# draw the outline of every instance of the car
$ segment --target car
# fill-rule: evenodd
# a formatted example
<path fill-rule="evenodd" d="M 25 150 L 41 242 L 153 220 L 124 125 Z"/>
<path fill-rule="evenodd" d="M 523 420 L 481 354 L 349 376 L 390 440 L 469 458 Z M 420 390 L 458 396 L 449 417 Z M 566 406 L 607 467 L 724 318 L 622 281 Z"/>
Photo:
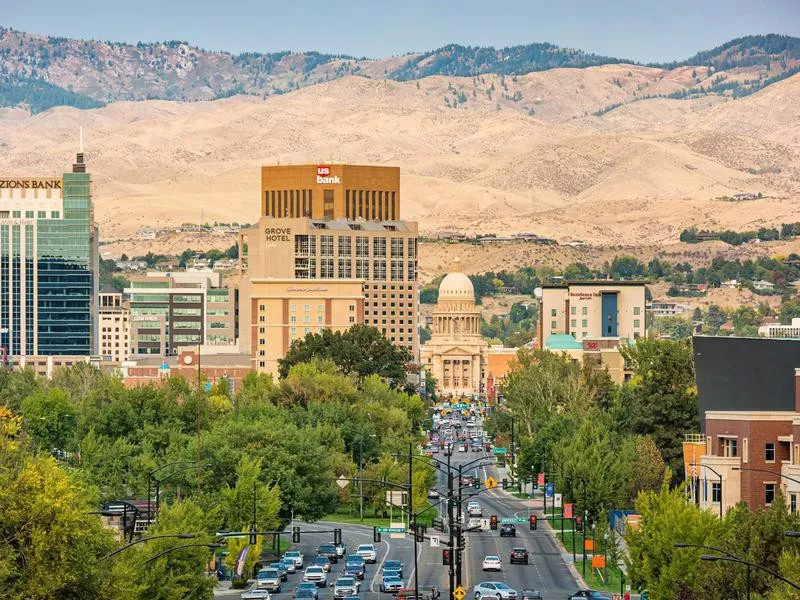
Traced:
<path fill-rule="evenodd" d="M 304 555 L 299 551 L 288 551 L 284 553 L 283 558 L 286 559 L 290 558 L 294 561 L 297 568 L 303 568 L 304 564 Z"/>
<path fill-rule="evenodd" d="M 335 544 L 331 543 L 323 544 L 319 546 L 317 553 L 320 556 L 325 556 L 329 561 L 333 563 L 337 563 L 340 555 Z"/>
<path fill-rule="evenodd" d="M 313 592 L 307 589 L 301 589 L 303 590 L 296 591 L 294 597 L 297 600 L 319 600 L 318 592 Z M 316 584 L 312 584 L 316 590 L 317 587 Z"/>
<path fill-rule="evenodd" d="M 463 443 L 458 445 L 458 452 L 467 452 L 467 444 Z"/>
<path fill-rule="evenodd" d="M 477 584 L 473 589 L 473 596 L 475 600 L 478 600 L 483 597 L 488 598 L 493 598 L 499 600 L 507 600 L 511 599 L 516 600 L 517 596 L 517 592 L 505 583 L 497 581 L 488 581 Z"/>
<path fill-rule="evenodd" d="M 319 555 L 314 558 L 311 564 L 319 567 L 323 568 L 326 573 L 331 571 L 331 563 L 329 559 L 325 556 Z"/>
<path fill-rule="evenodd" d="M 521 593 L 521 600 L 543 600 L 542 594 L 537 590 L 527 589 L 523 589 Z"/>
<path fill-rule="evenodd" d="M 500 528 L 500 537 L 516 537 L 516 525 L 509 523 L 503 523 Z"/>
<path fill-rule="evenodd" d="M 467 528 L 474 531 L 482 531 L 482 518 L 470 518 L 467 524 Z"/>
<path fill-rule="evenodd" d="M 401 561 L 397 560 L 387 560 L 384 562 L 383 569 L 385 571 L 389 570 L 392 571 L 396 571 L 399 573 L 399 577 L 403 578 L 403 565 Z"/>
<path fill-rule="evenodd" d="M 393 593 L 398 591 L 403 588 L 403 580 L 398 577 L 394 576 L 386 576 L 381 579 L 380 588 L 381 593 Z"/>
<path fill-rule="evenodd" d="M 288 577 L 288 570 L 285 564 L 281 562 L 275 562 L 269 564 L 269 568 L 275 569 L 279 571 L 282 581 L 287 581 Z"/>
<path fill-rule="evenodd" d="M 467 507 L 467 512 L 470 517 L 482 517 L 482 508 L 480 504 L 476 502 L 470 502 Z"/>
<path fill-rule="evenodd" d="M 511 550 L 510 559 L 510 564 L 529 564 L 529 554 L 527 549 L 520 547 L 516 547 Z"/>
<path fill-rule="evenodd" d="M 602 592 L 586 589 L 582 589 L 569 596 L 569 600 L 610 600 L 612 597 Z"/>
<path fill-rule="evenodd" d="M 366 563 L 364 557 L 358 554 L 348 554 L 345 558 L 345 563 L 359 563 L 363 565 Z"/>
<path fill-rule="evenodd" d="M 259 570 L 257 574 L 256 583 L 259 589 L 266 589 L 272 592 L 279 592 L 281 588 L 282 577 L 279 571 L 273 568 L 265 568 Z"/>
<path fill-rule="evenodd" d="M 342 574 L 355 577 L 360 580 L 363 580 L 365 576 L 365 566 L 364 562 L 354 562 L 350 561 L 345 563 L 345 567 Z"/>
<path fill-rule="evenodd" d="M 317 585 L 312 582 L 307 582 L 303 581 L 303 582 L 298 583 L 295 589 L 295 598 L 302 597 L 298 594 L 309 592 L 311 593 L 311 597 L 315 600 L 319 597 Z"/>
<path fill-rule="evenodd" d="M 261 589 L 258 587 L 258 583 L 254 583 L 250 588 L 242 593 L 240 597 L 244 600 L 270 600 L 270 592 L 266 589 Z"/>
<path fill-rule="evenodd" d="M 358 546 L 356 553 L 364 558 L 367 563 L 376 563 L 377 555 L 374 544 L 363 544 Z"/>
<path fill-rule="evenodd" d="M 402 579 L 402 578 L 399 572 L 395 570 L 388 570 L 384 569 L 381 573 L 381 577 L 383 578 L 387 578 L 394 577 Z"/>
<path fill-rule="evenodd" d="M 472 447 L 472 452 L 481 452 L 484 450 L 483 449 L 482 445 L 478 444 L 473 444 Z"/>
<path fill-rule="evenodd" d="M 483 559 L 482 564 L 482 570 L 485 571 L 498 571 L 498 572 L 502 570 L 502 564 L 499 556 L 493 555 L 488 555 Z"/>
<path fill-rule="evenodd" d="M 353 596 L 347 596 L 342 600 L 361 600 L 359 596 L 355 595 Z"/>
<path fill-rule="evenodd" d="M 288 574 L 293 574 L 296 572 L 297 568 L 296 564 L 294 560 L 290 558 L 282 558 L 280 562 L 285 568 Z"/>
<path fill-rule="evenodd" d="M 347 548 L 346 544 L 339 542 L 341 543 L 335 544 L 337 558 L 343 558 L 347 553 Z"/>
<path fill-rule="evenodd" d="M 440 498 L 440 494 L 438 490 L 434 489 L 430 489 L 428 492 L 428 496 L 427 494 L 428 499 L 438 499 Z"/>
<path fill-rule="evenodd" d="M 357 595 L 359 591 L 360 585 L 354 577 L 344 576 L 337 579 L 334 584 L 334 598 L 342 599 L 347 596 Z"/>
<path fill-rule="evenodd" d="M 302 579 L 306 582 L 313 582 L 319 587 L 327 587 L 327 573 L 323 567 L 313 565 L 306 568 Z"/>

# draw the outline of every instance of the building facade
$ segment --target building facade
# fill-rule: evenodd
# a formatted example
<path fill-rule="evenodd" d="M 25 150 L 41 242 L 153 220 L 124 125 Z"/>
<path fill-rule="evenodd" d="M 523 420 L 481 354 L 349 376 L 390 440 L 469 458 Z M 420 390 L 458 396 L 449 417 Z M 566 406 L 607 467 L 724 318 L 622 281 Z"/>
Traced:
<path fill-rule="evenodd" d="M 105 360 L 120 364 L 130 356 L 129 307 L 122 294 L 113 288 L 105 288 L 99 293 L 98 308 L 99 355 Z"/>
<path fill-rule="evenodd" d="M 293 279 L 255 279 L 250 281 L 250 354 L 253 369 L 278 375 L 278 361 L 285 356 L 294 341 L 303 338 L 310 333 L 321 333 L 323 329 L 344 331 L 357 324 L 363 323 L 364 313 L 364 300 L 361 280 L 336 279 L 316 282 L 299 282 Z"/>
<path fill-rule="evenodd" d="M 135 276 L 130 279 L 130 287 L 124 290 L 130 301 L 130 354 L 134 356 L 141 355 L 158 355 L 163 356 L 177 354 L 181 348 L 188 346 L 207 345 L 236 345 L 236 291 L 223 287 L 220 274 L 212 271 L 186 271 L 170 273 L 152 272 L 142 276 Z"/>
<path fill-rule="evenodd" d="M 88 355 L 97 354 L 98 314 L 97 310 L 99 257 L 97 228 L 94 219 L 90 174 L 86 170 L 83 153 L 79 153 L 71 171 L 60 178 L 16 178 L 0 177 L 0 345 L 8 356 Z"/>
<path fill-rule="evenodd" d="M 276 218 L 306 218 L 322 220 L 345 219 L 362 219 L 376 221 L 400 221 L 400 169 L 395 167 L 331 164 L 315 165 L 262 166 L 261 215 Z"/>
<path fill-rule="evenodd" d="M 473 283 L 460 269 L 460 263 L 456 259 L 451 271 L 442 281 L 439 287 L 438 302 L 433 312 L 432 337 L 424 346 L 421 353 L 421 363 L 437 382 L 437 394 L 444 396 L 478 396 L 484 392 L 483 380 L 488 343 L 480 336 L 481 310 L 476 304 Z"/>
<path fill-rule="evenodd" d="M 790 325 L 772 324 L 762 326 L 758 328 L 758 334 L 763 337 L 770 338 L 789 338 L 800 339 L 800 318 L 793 318 Z"/>
<path fill-rule="evenodd" d="M 645 283 L 630 281 L 601 281 L 572 282 L 565 284 L 550 284 L 542 286 L 539 307 L 538 339 L 541 348 L 545 345 L 550 335 L 569 334 L 577 341 L 627 338 L 633 340 L 646 334 L 645 302 Z"/>

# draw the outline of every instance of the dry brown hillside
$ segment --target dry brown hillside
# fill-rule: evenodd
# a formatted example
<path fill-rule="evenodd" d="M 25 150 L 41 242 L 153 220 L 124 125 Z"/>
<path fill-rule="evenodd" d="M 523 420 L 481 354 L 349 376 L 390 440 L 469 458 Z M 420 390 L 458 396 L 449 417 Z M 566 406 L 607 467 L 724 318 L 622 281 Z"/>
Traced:
<path fill-rule="evenodd" d="M 518 91 L 524 100 L 498 99 L 498 92 L 506 93 L 499 77 L 433 78 L 404 83 L 349 77 L 263 100 L 250 97 L 191 103 L 161 101 L 119 102 L 93 111 L 59 107 L 31 117 L 18 110 L 0 110 L 0 174 L 27 176 L 50 175 L 67 169 L 76 150 L 79 125 L 85 129 L 87 159 L 96 185 L 97 216 L 104 239 L 129 237 L 140 226 L 201 221 L 253 221 L 258 215 L 259 164 L 336 161 L 400 165 L 402 169 L 402 217 L 419 220 L 423 233 L 455 228 L 467 231 L 504 233 L 532 231 L 564 241 L 578 238 L 596 245 L 659 245 L 674 241 L 685 226 L 741 229 L 799 220 L 800 177 L 800 74 L 743 99 L 642 100 L 596 117 L 591 112 L 643 86 L 668 92 L 682 75 L 680 68 L 670 72 L 622 64 L 584 69 L 559 69 L 503 79 L 511 98 Z M 763 199 L 728 203 L 717 198 L 742 192 L 762 193 Z M 454 98 L 453 90 L 461 90 L 470 100 L 454 109 L 445 104 L 444 97 Z M 485 90 L 495 85 L 491 101 Z"/>

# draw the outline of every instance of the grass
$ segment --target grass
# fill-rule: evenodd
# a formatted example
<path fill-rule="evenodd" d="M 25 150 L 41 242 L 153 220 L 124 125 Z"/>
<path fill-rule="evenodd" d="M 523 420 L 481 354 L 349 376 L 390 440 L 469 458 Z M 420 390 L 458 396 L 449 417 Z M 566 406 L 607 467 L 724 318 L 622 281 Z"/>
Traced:
<path fill-rule="evenodd" d="M 622 571 L 615 565 L 611 565 L 605 570 L 602 569 L 598 571 L 604 575 L 601 577 L 597 570 L 591 570 L 591 561 L 589 558 L 586 565 L 586 575 L 585 580 L 587 585 L 591 588 L 596 590 L 614 593 L 619 593 L 622 579 Z M 578 560 L 575 565 L 579 573 L 583 574 L 583 560 Z"/>

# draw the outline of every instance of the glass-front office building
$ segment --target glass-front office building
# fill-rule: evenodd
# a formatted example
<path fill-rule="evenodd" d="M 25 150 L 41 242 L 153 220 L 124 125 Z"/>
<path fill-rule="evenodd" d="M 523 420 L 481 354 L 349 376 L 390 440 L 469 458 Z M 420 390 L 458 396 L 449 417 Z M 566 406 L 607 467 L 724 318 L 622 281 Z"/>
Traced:
<path fill-rule="evenodd" d="M 49 355 L 89 355 L 97 353 L 98 234 L 94 219 L 91 195 L 91 176 L 86 171 L 83 154 L 78 155 L 72 171 L 61 178 L 16 178 L 0 176 L 0 346 L 7 356 Z"/>

